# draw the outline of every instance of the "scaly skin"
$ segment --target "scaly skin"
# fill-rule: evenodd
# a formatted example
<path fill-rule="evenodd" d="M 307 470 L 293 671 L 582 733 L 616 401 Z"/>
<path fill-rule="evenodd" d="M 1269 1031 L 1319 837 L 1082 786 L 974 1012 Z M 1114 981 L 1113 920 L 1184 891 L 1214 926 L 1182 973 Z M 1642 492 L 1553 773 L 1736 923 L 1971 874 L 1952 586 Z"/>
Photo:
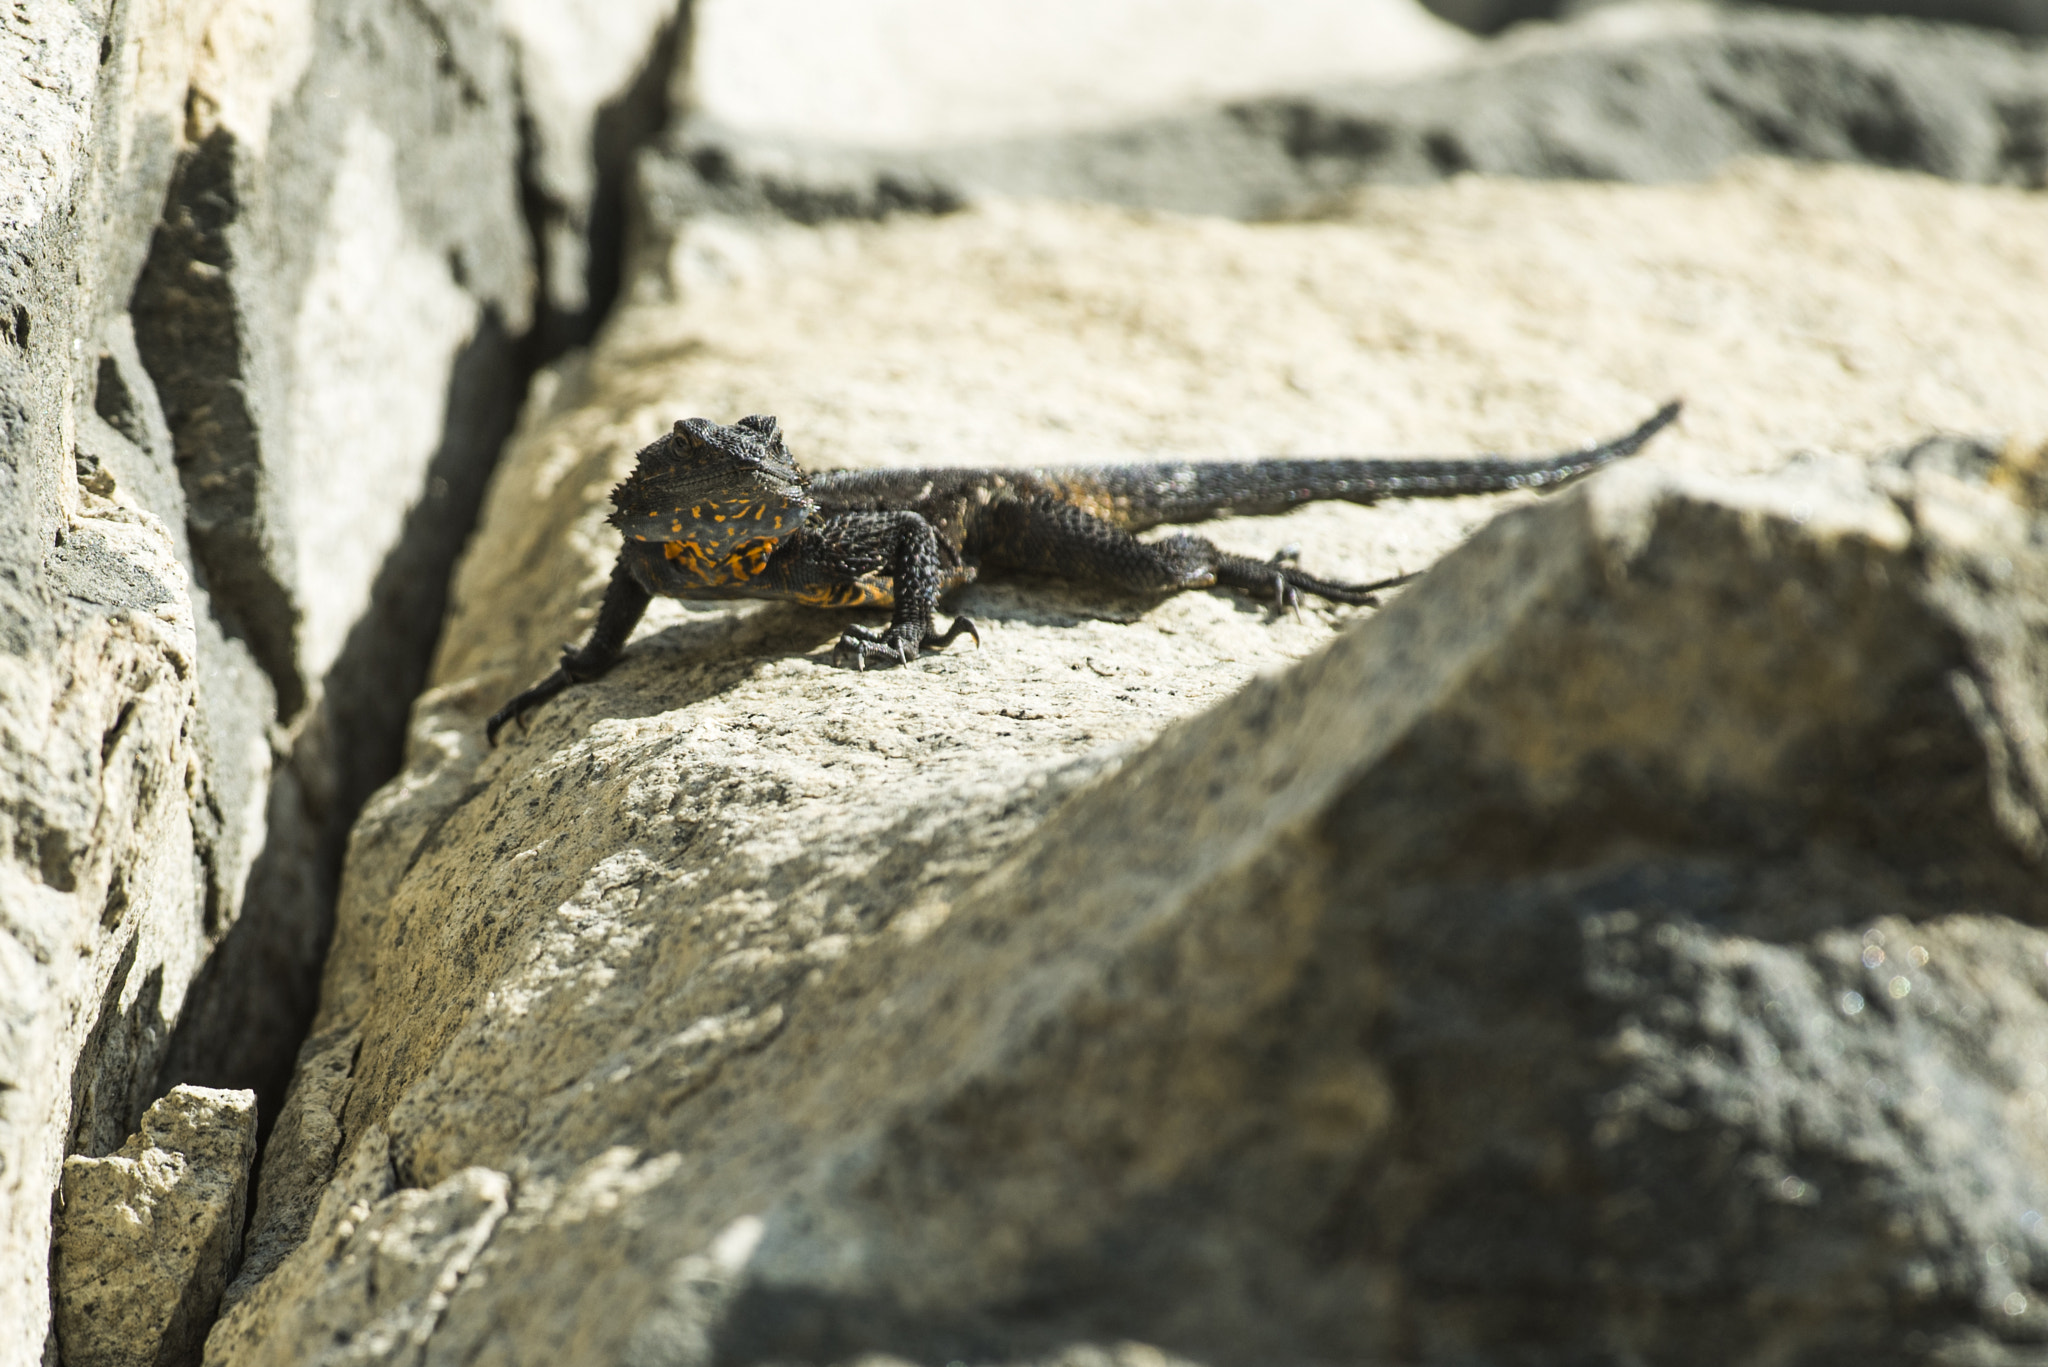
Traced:
<path fill-rule="evenodd" d="M 488 739 L 568 686 L 596 678 L 611 667 L 654 594 L 691 599 L 772 598 L 825 608 L 892 607 L 886 630 L 846 627 L 834 652 L 865 670 L 870 658 L 901 663 L 978 631 L 966 617 L 933 634 L 938 595 L 985 572 L 1057 575 L 1149 594 L 1220 586 L 1267 597 L 1283 608 L 1305 593 L 1348 604 L 1377 604 L 1377 594 L 1415 576 L 1349 585 L 1317 579 L 1279 557 L 1263 561 L 1227 554 L 1202 537 L 1183 534 L 1143 543 L 1134 532 L 1221 516 L 1277 513 L 1306 502 L 1454 496 L 1555 487 L 1638 451 L 1679 414 L 1675 400 L 1626 436 L 1578 451 L 1530 459 L 1296 459 L 1027 469 L 908 469 L 804 474 L 789 455 L 773 417 L 749 417 L 730 427 L 692 418 L 640 452 L 633 473 L 614 492 L 612 521 L 626 537 L 596 624 L 582 648 L 565 648 L 558 670 L 499 709 L 487 722 Z"/>

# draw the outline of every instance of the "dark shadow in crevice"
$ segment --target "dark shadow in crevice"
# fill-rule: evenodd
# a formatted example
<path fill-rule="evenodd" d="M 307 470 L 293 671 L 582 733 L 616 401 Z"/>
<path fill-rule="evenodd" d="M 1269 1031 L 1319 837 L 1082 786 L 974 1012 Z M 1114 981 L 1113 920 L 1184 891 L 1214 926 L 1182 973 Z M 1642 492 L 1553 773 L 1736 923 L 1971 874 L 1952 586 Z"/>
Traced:
<path fill-rule="evenodd" d="M 117 1151 L 138 1126 L 151 1100 L 152 1062 L 161 1054 L 169 1026 L 162 1013 L 163 967 L 151 967 L 126 1011 L 120 1005 L 138 956 L 136 937 L 131 935 L 112 973 L 97 1016 L 72 1072 L 72 1098 L 65 1154 L 99 1158 Z"/>
<path fill-rule="evenodd" d="M 497 456 L 512 427 L 527 376 L 515 366 L 516 339 L 487 311 L 475 336 L 455 360 L 449 385 L 443 440 L 426 471 L 425 486 L 372 586 L 368 607 L 348 636 L 294 750 L 272 779 L 266 842 L 250 873 L 244 909 L 196 979 L 156 1085 L 158 1095 L 179 1083 L 255 1089 L 264 1134 L 274 1121 L 314 1012 L 348 834 L 362 803 L 400 768 L 411 703 L 424 686 L 456 561 L 474 524 Z"/>
<path fill-rule="evenodd" d="M 238 297 L 229 232 L 242 215 L 235 137 L 220 128 L 181 159 L 130 303 L 136 343 L 170 428 L 195 570 L 211 596 L 212 608 L 228 634 L 244 641 L 275 688 L 281 718 L 295 717 L 308 696 L 293 644 L 299 613 L 292 591 L 275 576 L 273 552 L 266 543 L 271 510 L 264 506 L 268 482 L 258 415 L 261 378 L 251 371 L 244 301 Z"/>
<path fill-rule="evenodd" d="M 609 315 L 623 286 L 627 249 L 629 192 L 639 151 L 658 138 L 671 119 L 670 80 L 685 55 L 691 27 L 689 0 L 683 0 L 657 35 L 642 69 L 620 97 L 600 107 L 593 131 L 592 153 L 597 169 L 597 181 L 589 212 L 587 293 L 588 303 L 582 340 L 588 340 Z"/>
<path fill-rule="evenodd" d="M 514 336 L 495 313 L 487 313 L 451 370 L 442 441 L 426 472 L 424 486 L 374 584 L 367 609 L 352 629 L 268 794 L 266 841 L 249 874 L 242 912 L 198 974 L 156 1080 L 154 1096 L 179 1083 L 254 1089 L 262 1140 L 274 1124 L 315 1013 L 350 830 L 365 800 L 400 769 L 411 705 L 424 686 L 439 637 L 454 566 L 476 524 L 485 490 L 536 371 L 593 336 L 619 294 L 624 259 L 627 188 L 640 146 L 666 125 L 669 69 L 688 37 L 687 3 L 661 31 L 632 86 L 599 111 L 594 134 L 598 178 L 588 226 L 588 307 L 573 315 L 552 308 L 546 279 L 548 231 L 564 211 L 539 186 L 533 171 L 534 132 L 521 117 L 521 203 L 540 276 L 531 330 Z M 212 168 L 182 171 L 158 235 L 165 250 L 155 289 L 172 290 L 209 245 L 207 214 L 233 214 L 232 180 Z M 181 337 L 160 336 L 152 377 L 233 399 L 241 394 L 231 314 L 216 313 L 212 345 L 192 358 L 177 351 Z M 138 289 L 138 327 L 148 298 Z M 218 153 L 231 166 L 231 146 Z"/>
<path fill-rule="evenodd" d="M 630 188 L 639 151 L 660 136 L 672 117 L 668 83 L 689 39 L 689 4 L 684 0 L 657 32 L 641 67 L 625 90 L 596 110 L 589 153 L 596 174 L 591 199 L 582 212 L 582 308 L 571 311 L 560 307 L 554 274 L 562 267 L 549 243 L 555 233 L 572 227 L 576 212 L 547 190 L 538 169 L 540 134 L 522 106 L 520 121 L 520 195 L 538 273 L 534 327 L 520 345 L 521 366 L 527 375 L 571 349 L 587 344 L 607 319 L 622 289 L 628 242 Z"/>

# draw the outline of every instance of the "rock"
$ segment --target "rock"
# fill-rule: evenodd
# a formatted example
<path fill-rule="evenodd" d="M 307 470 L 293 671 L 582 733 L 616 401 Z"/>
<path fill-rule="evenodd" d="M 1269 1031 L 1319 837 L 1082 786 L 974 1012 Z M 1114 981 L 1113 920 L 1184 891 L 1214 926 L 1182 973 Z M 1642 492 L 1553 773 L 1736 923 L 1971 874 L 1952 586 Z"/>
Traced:
<path fill-rule="evenodd" d="M 2048 434 L 2039 388 L 2042 206 L 2024 194 L 1864 172 L 1755 167 L 1707 186 L 1651 189 L 1482 182 L 1362 193 L 1324 222 L 1251 226 L 1037 205 L 765 234 L 696 224 L 668 262 L 681 304 L 643 303 L 537 387 L 466 564 L 404 773 L 369 804 L 354 836 L 318 1029 L 284 1126 L 309 1139 L 267 1162 L 253 1246 L 299 1246 L 244 1288 L 208 1344 L 211 1364 L 315 1359 L 370 1324 L 414 1360 L 910 1361 L 1295 1360 L 1727 1360 L 1778 1342 L 1795 1355 L 1981 1352 L 2033 1331 L 2044 1182 L 2028 1061 L 2042 1030 L 2040 559 L 2037 467 L 1957 442 L 1870 464 L 1929 426 Z M 1619 429 L 1676 390 L 1692 407 L 1641 466 L 1555 499 L 1328 508 L 1214 525 L 1218 542 L 1350 578 L 1419 567 L 1516 505 L 1377 617 L 1311 606 L 1298 621 L 1206 593 L 1147 603 L 1061 585 L 977 583 L 956 604 L 985 625 L 983 647 L 860 676 L 828 664 L 840 618 L 770 605 L 659 604 L 620 665 L 487 750 L 480 721 L 588 623 L 612 556 L 603 499 L 638 445 L 682 413 L 775 412 L 810 466 L 1345 451 L 1547 449 Z M 394 1240 L 439 1290 L 369 1304 L 358 1272 Z"/>
<path fill-rule="evenodd" d="M 300 1049 L 292 1088 L 285 1101 L 282 1119 L 269 1134 L 265 1151 L 273 1156 L 275 1179 L 261 1187 L 237 1278 L 224 1291 L 221 1307 L 224 1313 L 266 1277 L 284 1257 L 306 1239 L 329 1176 L 334 1172 L 343 1139 L 335 1114 L 344 1099 L 360 1041 L 356 1031 L 311 1037 Z M 373 1197 L 389 1194 L 387 1185 L 372 1193 Z"/>
<path fill-rule="evenodd" d="M 891 0 L 852 7 L 802 0 L 710 0 L 693 8 L 686 70 L 680 73 L 693 113 L 743 136 L 901 148 L 1089 130 L 1199 103 L 1371 77 L 1402 77 L 1446 65 L 1474 45 L 1410 0 L 1195 0 L 1169 6 L 1150 0 L 1092 3 L 1087 0 L 991 0 L 970 12 L 933 0 Z"/>
<path fill-rule="evenodd" d="M 517 399 L 513 341 L 532 321 L 531 261 L 517 175 L 519 113 L 509 45 L 486 10 L 367 0 L 224 0 L 196 59 L 181 154 L 132 297 L 141 387 L 161 397 L 182 520 L 215 616 L 248 650 L 276 693 L 275 713 L 257 719 L 277 750 L 275 775 L 257 800 L 264 840 L 241 889 L 245 906 L 216 949 L 169 1050 L 166 1079 L 253 1087 L 275 1104 L 308 1016 L 348 822 L 359 801 L 395 766 L 404 713 L 436 628 L 445 578 Z"/>
<path fill-rule="evenodd" d="M 2048 34 L 2048 5 L 2039 0 L 1751 0 L 1758 6 L 1842 15 L 1903 17 L 1944 23 L 1977 25 L 2027 35 Z M 1424 0 L 1425 7 L 1434 15 L 1476 33 L 1491 34 L 1526 20 L 1565 18 L 1599 8 L 1616 0 Z"/>
<path fill-rule="evenodd" d="M 247 836 L 234 797 L 234 766 L 267 765 L 267 753 L 209 764 L 209 704 L 232 692 L 233 680 L 198 678 L 210 641 L 171 525 L 116 482 L 105 463 L 122 438 L 93 415 L 94 339 L 105 319 L 121 314 L 140 243 L 121 240 L 138 202 L 159 202 L 201 6 L 125 5 L 111 30 L 97 7 L 24 0 L 0 18 L 0 307 L 0 984 L 0 1361 L 36 1361 L 50 1330 L 51 1213 L 66 1152 L 107 1153 L 123 1141 L 149 1100 L 170 1027 L 205 949 L 212 860 L 231 865 Z"/>
<path fill-rule="evenodd" d="M 1261 218 L 1318 214 L 1331 197 L 1363 183 L 1426 183 L 1465 174 L 1659 182 L 1707 177 L 1735 159 L 1762 155 L 1907 168 L 1960 180 L 2038 186 L 2048 180 L 2048 59 L 2002 35 L 1898 21 L 1841 22 L 1806 16 L 1650 4 L 1599 10 L 1574 23 L 1521 29 L 1448 68 L 1394 79 L 1265 92 L 1059 136 L 963 136 L 940 148 L 850 146 L 816 126 L 767 130 L 721 123 L 714 110 L 685 113 L 643 160 L 642 217 L 651 254 L 666 251 L 680 225 L 705 215 L 818 220 L 949 209 L 994 194 L 1086 199 L 1183 212 Z"/>
<path fill-rule="evenodd" d="M 2048 33 L 2048 5 L 2039 0 L 1802 0 L 1798 8 L 1839 15 L 1883 14 L 1943 22 L 1978 25 L 2037 37 Z"/>
<path fill-rule="evenodd" d="M 281 1364 L 348 1361 L 421 1362 L 451 1298 L 506 1215 L 513 1189 L 504 1174 L 476 1167 L 455 1175 L 429 1192 L 392 1189 L 388 1164 L 374 1131 L 358 1149 L 350 1171 L 322 1200 L 307 1244 L 334 1253 L 317 1271 L 320 1321 L 311 1324 L 300 1314 L 305 1304 L 279 1294 L 287 1288 L 276 1283 L 259 1293 L 207 1343 L 210 1355 Z M 266 1316 L 281 1311 L 282 1321 Z"/>
<path fill-rule="evenodd" d="M 522 116 L 530 139 L 523 182 L 539 249 L 541 326 L 547 354 L 586 341 L 611 304 L 619 286 L 627 185 L 633 157 L 670 115 L 669 87 L 684 29 L 677 0 L 498 0 L 495 13 L 511 41 L 517 65 Z"/>
<path fill-rule="evenodd" d="M 548 142 L 547 175 L 590 183 L 611 208 L 578 210 L 617 275 L 618 186 L 592 170 L 591 126 L 617 133 L 620 107 L 651 121 L 643 90 L 666 60 L 627 53 L 585 70 L 574 52 L 521 52 L 507 13 L 463 0 L 22 0 L 0 15 L 0 625 L 0 1280 L 0 1363 L 37 1361 L 49 1334 L 50 1213 L 65 1155 L 106 1156 L 173 1082 L 250 1085 L 276 1103 L 308 1020 L 353 809 L 397 766 L 406 712 L 436 635 L 447 579 L 530 366 L 550 343 L 534 324 L 536 274 L 521 177 L 524 127 Z M 516 75 L 550 92 L 529 120 Z"/>
<path fill-rule="evenodd" d="M 167 1367 L 197 1362 L 206 1330 L 233 1269 L 243 1224 L 250 1166 L 255 1153 L 256 1121 L 254 1093 L 180 1086 L 149 1107 L 139 1132 L 110 1157 L 66 1159 L 54 1261 L 57 1336 L 64 1363 L 71 1367 Z"/>

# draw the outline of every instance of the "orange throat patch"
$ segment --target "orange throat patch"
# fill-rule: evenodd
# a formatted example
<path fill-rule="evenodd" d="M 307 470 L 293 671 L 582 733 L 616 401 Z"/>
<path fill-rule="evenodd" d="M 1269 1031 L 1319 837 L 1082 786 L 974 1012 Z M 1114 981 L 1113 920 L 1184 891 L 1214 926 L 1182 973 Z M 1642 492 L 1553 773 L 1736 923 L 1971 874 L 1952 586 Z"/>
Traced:
<path fill-rule="evenodd" d="M 744 583 L 758 576 L 766 566 L 777 544 L 774 539 L 763 537 L 743 542 L 724 550 L 723 555 L 715 555 L 696 542 L 672 541 L 663 543 L 663 557 L 676 564 L 677 569 L 707 588 Z"/>

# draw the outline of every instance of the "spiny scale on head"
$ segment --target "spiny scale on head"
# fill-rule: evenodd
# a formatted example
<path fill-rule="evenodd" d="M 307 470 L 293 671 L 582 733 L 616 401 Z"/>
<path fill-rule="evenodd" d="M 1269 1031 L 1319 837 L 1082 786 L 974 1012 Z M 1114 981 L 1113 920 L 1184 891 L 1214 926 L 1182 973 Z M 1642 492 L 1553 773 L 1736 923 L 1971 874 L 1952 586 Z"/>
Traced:
<path fill-rule="evenodd" d="M 806 492 L 809 481 L 785 448 L 775 417 L 755 414 L 728 427 L 699 417 L 677 421 L 672 430 L 637 453 L 635 469 L 612 493 L 614 509 L 608 520 L 633 541 L 726 543 L 742 533 L 736 522 L 746 522 L 746 536 L 788 536 L 816 511 Z"/>

